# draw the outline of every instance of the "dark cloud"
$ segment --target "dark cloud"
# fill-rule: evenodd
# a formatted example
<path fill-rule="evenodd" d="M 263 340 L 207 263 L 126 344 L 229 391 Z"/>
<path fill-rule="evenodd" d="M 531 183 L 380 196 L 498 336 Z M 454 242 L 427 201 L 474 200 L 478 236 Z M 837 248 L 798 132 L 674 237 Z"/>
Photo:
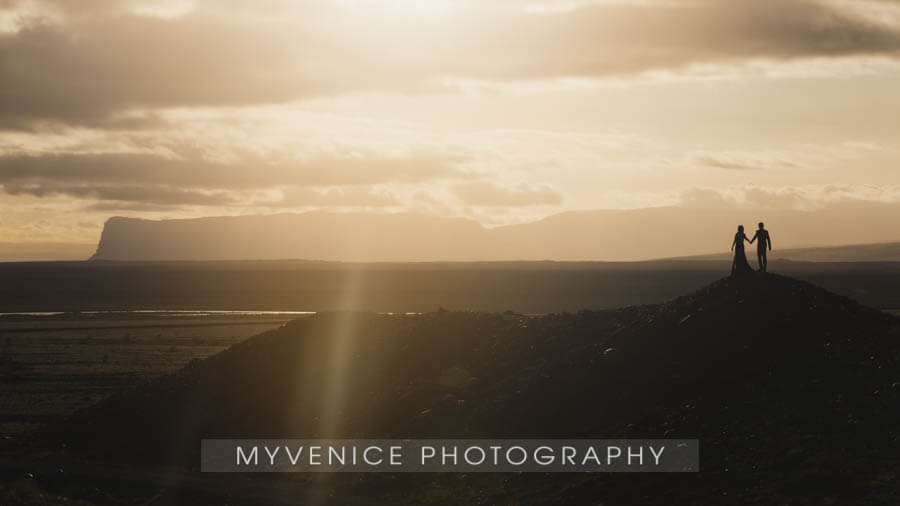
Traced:
<path fill-rule="evenodd" d="M 753 58 L 786 59 L 805 57 L 828 57 L 867 54 L 895 54 L 900 47 L 900 33 L 884 26 L 871 23 L 854 14 L 820 2 L 801 0 L 708 0 L 627 5 L 594 5 L 568 12 L 538 16 L 512 23 L 490 42 L 468 41 L 472 51 L 486 56 L 472 72 L 500 78 L 584 77 L 634 73 L 654 69 L 672 69 L 695 63 L 724 63 Z"/>
<path fill-rule="evenodd" d="M 233 163 L 215 163 L 204 159 L 200 152 L 184 158 L 167 158 L 146 154 L 81 154 L 13 155 L 0 158 L 0 184 L 6 193 L 17 195 L 26 194 L 35 196 L 62 195 L 113 202 L 127 202 L 160 205 L 192 205 L 215 206 L 233 205 L 247 201 L 248 192 L 285 186 L 294 187 L 347 186 L 387 183 L 414 183 L 443 178 L 460 179 L 470 176 L 455 166 L 464 159 L 453 155 L 421 153 L 404 156 L 388 156 L 371 153 L 312 154 L 301 160 L 270 160 L 252 158 Z M 393 205 L 388 195 L 362 193 L 357 189 L 338 189 L 323 192 L 293 189 L 289 200 L 296 200 L 298 206 L 329 202 L 333 205 L 349 205 L 356 200 L 361 205 Z"/>
<path fill-rule="evenodd" d="M 236 204 L 241 200 L 232 193 L 221 191 L 213 191 L 191 190 L 162 185 L 127 185 L 59 184 L 53 183 L 27 184 L 5 183 L 2 190 L 11 195 L 30 195 L 40 197 L 59 195 L 65 195 L 78 198 L 125 203 L 135 203 L 139 202 L 162 206 L 194 205 L 207 206 L 222 206 Z"/>
<path fill-rule="evenodd" d="M 126 211 L 153 212 L 169 212 L 181 209 L 181 206 L 172 204 L 160 204 L 143 202 L 123 201 L 101 201 L 82 207 L 83 211 L 107 213 Z"/>
<path fill-rule="evenodd" d="M 470 205 L 485 206 L 523 206 L 546 205 L 560 205 L 563 201 L 563 196 L 558 192 L 547 186 L 532 187 L 525 185 L 520 185 L 516 187 L 506 187 L 486 182 L 473 182 L 454 186 L 453 191 L 463 202 Z"/>
<path fill-rule="evenodd" d="M 249 157 L 236 163 L 218 163 L 206 160 L 198 152 L 184 158 L 164 158 L 157 155 L 134 153 L 18 155 L 0 157 L 0 184 L 30 184 L 35 185 L 65 182 L 72 183 L 115 184 L 161 184 L 192 187 L 237 189 L 262 188 L 278 185 L 297 185 L 312 186 L 390 183 L 415 183 L 441 178 L 465 178 L 469 175 L 457 167 L 466 158 L 451 154 L 416 153 L 402 156 L 392 156 L 362 152 L 346 153 L 313 153 L 296 160 L 271 160 Z"/>
<path fill-rule="evenodd" d="M 0 107 L 4 111 L 1 126 L 14 126 L 41 119 L 54 119 L 72 123 L 87 124 L 119 120 L 115 113 L 124 109 L 179 106 L 230 105 L 277 102 L 325 91 L 333 92 L 337 83 L 319 83 L 314 73 L 303 73 L 304 56 L 299 49 L 285 50 L 295 46 L 273 34 L 259 34 L 249 27 L 206 18 L 169 20 L 130 16 L 89 20 L 73 25 L 35 25 L 14 34 L 0 35 L 0 59 L 5 90 L 0 96 Z"/>
<path fill-rule="evenodd" d="M 680 67 L 693 63 L 720 63 L 752 58 L 783 59 L 877 54 L 895 56 L 900 48 L 900 33 L 886 25 L 870 23 L 846 7 L 806 0 L 686 0 L 682 2 L 588 5 L 569 11 L 534 14 L 481 6 L 479 11 L 460 9 L 441 17 L 416 19 L 416 23 L 379 23 L 385 16 L 375 9 L 351 22 L 341 17 L 349 11 L 331 2 L 304 2 L 301 9 L 291 14 L 281 13 L 277 3 L 201 2 L 193 13 L 169 19 L 133 15 L 116 2 L 60 2 L 50 3 L 67 17 L 65 23 L 33 22 L 19 31 L 0 35 L 0 75 L 2 82 L 0 127 L 23 128 L 45 119 L 83 125 L 125 121 L 118 113 L 124 110 L 182 106 L 225 106 L 270 103 L 363 90 L 420 91 L 435 87 L 435 78 L 446 77 L 503 80 L 606 76 Z"/>

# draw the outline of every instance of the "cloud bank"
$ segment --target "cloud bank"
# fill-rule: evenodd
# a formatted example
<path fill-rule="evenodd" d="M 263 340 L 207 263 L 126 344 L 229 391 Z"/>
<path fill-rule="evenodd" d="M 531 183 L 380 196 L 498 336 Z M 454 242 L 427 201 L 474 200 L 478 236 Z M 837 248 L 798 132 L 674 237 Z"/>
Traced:
<path fill-rule="evenodd" d="M 899 100 L 895 99 L 900 70 L 900 3 L 887 0 L 435 0 L 257 0 L 0 0 L 0 204 L 5 213 L 0 232 L 11 241 L 92 241 L 108 214 L 120 213 L 152 218 L 299 211 L 314 209 L 405 211 L 470 217 L 488 225 L 524 222 L 569 209 L 650 207 L 660 205 L 805 209 L 833 201 L 895 202 Z"/>
<path fill-rule="evenodd" d="M 321 0 L 302 2 L 80 2 L 7 0 L 0 8 L 6 11 L 8 29 L 0 34 L 0 58 L 4 87 L 0 100 L 3 127 L 24 128 L 45 121 L 115 127 L 154 119 L 146 111 L 166 107 L 201 106 L 233 106 L 281 102 L 360 91 L 415 92 L 434 91 L 445 77 L 502 82 L 571 78 L 594 78 L 684 67 L 692 64 L 881 54 L 895 59 L 900 48 L 900 27 L 871 19 L 857 2 L 830 2 L 806 0 L 695 0 L 644 2 L 577 2 L 567 9 L 533 9 L 535 2 L 506 2 L 485 6 L 484 2 L 447 2 L 440 16 L 419 16 L 388 8 L 389 2 L 341 2 Z M 145 110 L 143 117 L 128 117 L 126 111 Z M 175 12 L 174 16 L 152 15 L 156 12 Z"/>

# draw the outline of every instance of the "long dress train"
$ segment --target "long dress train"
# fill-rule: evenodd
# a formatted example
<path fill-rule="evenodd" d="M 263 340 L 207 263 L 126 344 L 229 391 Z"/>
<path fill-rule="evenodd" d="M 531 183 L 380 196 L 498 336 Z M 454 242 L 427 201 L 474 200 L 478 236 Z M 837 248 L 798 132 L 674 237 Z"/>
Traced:
<path fill-rule="evenodd" d="M 753 270 L 750 266 L 746 258 L 744 246 L 744 239 L 746 238 L 741 236 L 744 234 L 736 234 L 735 236 L 734 249 L 735 253 L 733 261 L 731 275 L 734 276 L 739 276 L 749 274 L 753 272 Z"/>

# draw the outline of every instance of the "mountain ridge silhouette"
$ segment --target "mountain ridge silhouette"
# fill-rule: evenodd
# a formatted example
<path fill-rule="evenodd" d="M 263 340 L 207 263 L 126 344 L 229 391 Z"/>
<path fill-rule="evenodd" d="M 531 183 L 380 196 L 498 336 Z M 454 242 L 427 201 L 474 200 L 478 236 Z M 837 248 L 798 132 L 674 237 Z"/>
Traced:
<path fill-rule="evenodd" d="M 159 220 L 112 217 L 105 224 L 93 260 L 259 260 L 296 259 L 359 262 L 542 260 L 578 261 L 583 260 L 626 261 L 681 257 L 726 250 L 735 224 L 765 220 L 772 229 L 776 256 L 786 248 L 822 244 L 823 237 L 839 237 L 842 244 L 861 244 L 900 240 L 896 227 L 896 209 L 883 209 L 862 227 L 852 214 L 828 210 L 813 212 L 785 211 L 749 212 L 745 210 L 715 210 L 671 207 L 623 210 L 566 211 L 532 222 L 488 228 L 468 218 L 446 218 L 418 213 L 344 213 L 317 211 L 297 214 L 255 215 Z M 721 236 L 710 234 L 711 230 L 725 231 Z M 678 230 L 678 240 L 673 240 L 672 230 Z M 828 223 L 827 236 L 821 224 Z"/>

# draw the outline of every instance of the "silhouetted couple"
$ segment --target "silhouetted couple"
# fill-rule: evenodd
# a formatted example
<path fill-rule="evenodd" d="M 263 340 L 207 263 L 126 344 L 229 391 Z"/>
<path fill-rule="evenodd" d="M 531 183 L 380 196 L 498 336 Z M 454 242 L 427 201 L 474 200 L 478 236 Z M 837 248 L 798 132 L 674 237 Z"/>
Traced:
<path fill-rule="evenodd" d="M 766 272 L 767 268 L 767 250 L 772 250 L 772 242 L 770 234 L 764 227 L 764 223 L 760 222 L 758 230 L 752 239 L 748 239 L 745 234 L 743 225 L 739 225 L 732 244 L 732 249 L 735 253 L 732 268 L 732 275 L 739 275 L 753 272 L 746 258 L 744 250 L 744 240 L 752 243 L 757 241 L 757 255 L 760 272 Z"/>

